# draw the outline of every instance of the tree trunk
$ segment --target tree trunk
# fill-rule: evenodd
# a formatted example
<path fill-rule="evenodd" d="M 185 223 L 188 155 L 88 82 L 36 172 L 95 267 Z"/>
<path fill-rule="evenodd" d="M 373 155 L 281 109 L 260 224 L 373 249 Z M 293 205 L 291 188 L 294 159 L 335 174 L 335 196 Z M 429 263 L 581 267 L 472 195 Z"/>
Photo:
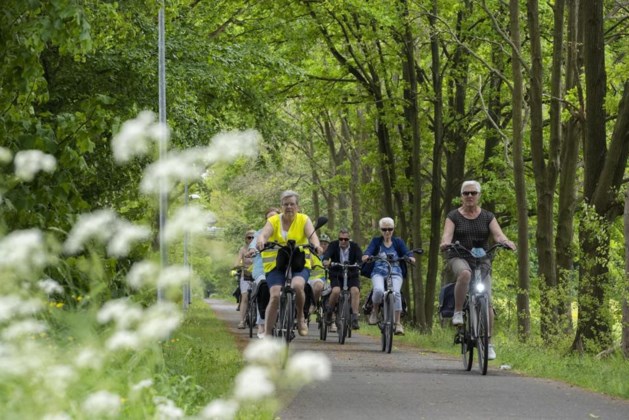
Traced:
<path fill-rule="evenodd" d="M 583 96 L 579 94 L 579 112 L 573 112 L 572 116 L 565 124 L 562 137 L 561 154 L 561 168 L 559 181 L 557 231 L 555 239 L 555 244 L 557 263 L 557 276 L 558 288 L 561 294 L 567 297 L 560 302 L 559 317 L 564 333 L 570 333 L 573 328 L 569 292 L 572 288 L 572 279 L 574 275 L 574 252 L 573 248 L 574 230 L 574 218 L 577 197 L 576 192 L 577 167 L 580 147 L 582 143 L 582 132 L 581 127 L 584 113 Z M 579 0 L 568 0 L 567 4 L 568 14 L 568 38 L 566 58 L 566 91 L 577 88 L 578 93 L 582 91 L 579 84 L 580 65 L 579 61 L 580 51 L 579 46 L 582 33 L 579 29 L 578 20 L 579 14 L 577 13 Z"/>
<path fill-rule="evenodd" d="M 522 67 L 520 61 L 520 45 L 519 0 L 510 0 L 510 29 L 513 48 L 511 63 L 512 65 L 513 95 L 512 108 L 514 176 L 517 206 L 518 230 L 518 272 L 517 313 L 518 337 L 525 342 L 530 336 L 530 317 L 529 298 L 530 290 L 529 267 L 528 218 L 528 206 L 526 192 L 523 153 L 523 120 L 522 116 L 523 92 L 523 86 Z"/>
<path fill-rule="evenodd" d="M 621 348 L 624 354 L 625 358 L 629 358 L 629 281 L 629 188 L 625 193 L 624 219 L 625 261 L 625 275 L 624 279 L 625 287 L 624 286 L 625 293 L 622 302 L 622 329 Z"/>
<path fill-rule="evenodd" d="M 557 283 L 556 278 L 555 256 L 553 249 L 553 209 L 555 176 L 556 166 L 551 143 L 548 165 L 545 160 L 542 106 L 543 108 L 543 70 L 541 40 L 538 4 L 538 0 L 527 0 L 527 17 L 531 49 L 530 101 L 531 117 L 531 129 L 530 140 L 537 199 L 537 218 L 536 241 L 539 264 L 538 272 L 540 279 L 540 322 L 542 338 L 547 342 L 555 333 L 557 313 L 557 300 L 555 295 Z"/>

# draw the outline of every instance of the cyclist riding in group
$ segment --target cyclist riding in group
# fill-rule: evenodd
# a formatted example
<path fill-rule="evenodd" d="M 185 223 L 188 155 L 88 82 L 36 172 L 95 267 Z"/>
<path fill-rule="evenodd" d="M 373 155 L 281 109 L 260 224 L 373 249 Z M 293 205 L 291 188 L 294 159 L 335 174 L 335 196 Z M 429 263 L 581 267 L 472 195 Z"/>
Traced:
<path fill-rule="evenodd" d="M 288 190 L 282 193 L 280 199 L 282 212 L 269 218 L 258 236 L 256 243 L 257 249 L 261 251 L 264 270 L 266 274 L 266 280 L 270 290 L 270 298 L 265 317 L 265 331 L 270 331 L 276 321 L 282 287 L 285 283 L 285 271 L 279 268 L 276 261 L 278 253 L 277 249 L 265 249 L 265 244 L 269 241 L 284 245 L 290 240 L 294 241 L 297 246 L 312 244 L 317 253 L 321 253 L 322 249 L 313 224 L 308 216 L 299 212 L 298 199 L 298 193 Z M 306 323 L 303 309 L 305 301 L 304 286 L 309 277 L 311 264 L 309 256 L 310 252 L 309 247 L 304 246 L 303 251 L 305 255 L 303 267 L 299 270 L 293 270 L 292 275 L 291 285 L 295 293 L 296 301 L 297 325 L 298 333 L 303 336 L 308 335 L 308 327 Z"/>
<path fill-rule="evenodd" d="M 323 262 L 327 267 L 331 262 L 338 263 L 345 263 L 352 264 L 361 263 L 362 256 L 362 252 L 358 244 L 350 240 L 349 230 L 346 227 L 339 230 L 338 240 L 332 241 L 329 246 L 323 257 Z M 335 305 L 337 304 L 343 282 L 343 269 L 337 266 L 329 268 L 329 276 L 332 289 L 326 310 L 326 322 L 331 324 Z M 359 270 L 350 270 L 348 278 L 348 287 L 350 288 L 351 300 L 352 318 L 351 323 L 352 329 L 359 329 L 359 323 L 358 319 L 359 311 L 360 287 Z"/>
<path fill-rule="evenodd" d="M 253 256 L 253 267 L 252 274 L 256 284 L 256 290 L 258 305 L 258 315 L 256 323 L 258 327 L 257 336 L 262 339 L 265 335 L 265 318 L 266 310 L 269 300 L 269 289 L 266 283 L 266 278 L 263 266 L 261 255 L 256 252 L 256 242 L 261 230 L 261 229 L 255 232 L 253 240 L 250 243 L 248 248 L 249 252 L 249 256 Z M 275 208 L 268 208 L 265 213 L 265 221 L 272 216 L 279 214 L 279 209 Z"/>
<path fill-rule="evenodd" d="M 490 233 L 495 242 L 500 243 L 514 251 L 517 247 L 505 236 L 493 213 L 479 207 L 481 187 L 477 181 L 470 180 L 462 183 L 461 191 L 462 206 L 449 212 L 446 219 L 440 249 L 447 250 L 453 243 L 457 242 L 468 250 L 479 246 L 487 250 Z M 456 282 L 455 289 L 455 307 L 452 319 L 452 325 L 463 325 L 463 307 L 472 272 L 469 258 L 450 251 L 446 256 L 445 274 L 447 283 Z M 491 262 L 488 258 L 481 267 L 482 274 L 489 274 L 491 269 Z M 490 340 L 493 324 L 493 312 L 490 299 L 489 322 L 489 334 Z M 490 342 L 488 350 L 488 360 L 496 359 L 495 349 Z M 491 298 L 491 276 L 487 275 L 485 282 Z"/>
<path fill-rule="evenodd" d="M 404 329 L 400 321 L 402 306 L 401 289 L 406 273 L 406 265 L 404 259 L 407 258 L 411 263 L 415 263 L 412 250 L 408 249 L 404 241 L 399 237 L 393 237 L 394 225 L 394 220 L 389 217 L 385 217 L 379 220 L 379 225 L 382 235 L 373 238 L 362 256 L 362 262 L 368 262 L 371 256 L 381 256 L 386 257 L 391 254 L 395 260 L 392 264 L 391 272 L 395 297 L 395 335 L 404 335 Z M 382 303 L 385 289 L 385 278 L 388 274 L 388 268 L 386 263 L 381 261 L 376 261 L 370 274 L 373 290 L 372 301 L 373 299 L 373 309 L 369 317 L 368 324 L 373 325 L 378 323 L 377 317 L 380 304 Z"/>
<path fill-rule="evenodd" d="M 327 248 L 330 241 L 329 236 L 324 233 L 319 236 L 320 244 L 323 251 L 321 255 L 312 255 L 311 268 L 310 276 L 308 280 L 308 284 L 311 290 L 311 298 L 309 304 L 309 313 L 311 314 L 316 311 L 317 302 L 319 302 L 323 291 L 326 286 L 327 278 L 326 272 L 321 260 L 324 252 Z"/>
<path fill-rule="evenodd" d="M 238 254 L 236 261 L 234 265 L 239 271 L 239 284 L 241 296 L 239 308 L 241 316 L 241 319 L 238 325 L 238 329 L 243 329 L 246 327 L 245 320 L 248 308 L 249 293 L 248 292 L 253 280 L 251 271 L 253 260 L 249 255 L 248 250 L 248 246 L 251 242 L 253 240 L 255 231 L 250 230 L 245 233 L 245 245 L 240 248 Z"/>

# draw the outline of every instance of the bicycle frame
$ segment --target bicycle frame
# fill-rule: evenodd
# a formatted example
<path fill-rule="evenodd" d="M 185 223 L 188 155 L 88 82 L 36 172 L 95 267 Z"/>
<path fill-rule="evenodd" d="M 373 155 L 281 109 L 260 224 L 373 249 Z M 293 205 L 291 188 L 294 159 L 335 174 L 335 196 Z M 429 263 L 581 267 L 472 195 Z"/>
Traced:
<path fill-rule="evenodd" d="M 347 262 L 341 263 L 331 262 L 330 267 L 341 267 L 343 271 L 343 283 L 337 305 L 338 339 L 340 344 L 344 344 L 346 337 L 351 337 L 351 295 L 348 285 L 349 269 L 356 269 L 360 268 L 360 264 L 348 264 Z"/>
<path fill-rule="evenodd" d="M 392 264 L 400 260 L 396 258 L 391 254 L 387 254 L 387 257 L 375 256 L 370 257 L 370 261 L 381 261 L 386 263 L 387 267 L 387 274 L 385 278 L 385 288 L 380 322 L 379 325 L 381 332 L 381 336 L 382 352 L 391 353 L 392 349 L 392 344 L 395 327 L 395 298 L 393 289 L 392 272 Z"/>

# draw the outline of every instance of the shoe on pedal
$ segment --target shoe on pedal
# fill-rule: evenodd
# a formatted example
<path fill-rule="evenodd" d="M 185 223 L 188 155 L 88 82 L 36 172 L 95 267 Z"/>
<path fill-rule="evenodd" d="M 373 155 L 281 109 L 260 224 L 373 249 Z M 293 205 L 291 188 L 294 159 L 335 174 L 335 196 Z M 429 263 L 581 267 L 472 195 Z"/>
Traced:
<path fill-rule="evenodd" d="M 401 335 L 401 336 L 405 335 L 404 329 L 401 323 L 396 323 L 395 326 L 395 335 Z"/>
<path fill-rule="evenodd" d="M 463 317 L 463 312 L 459 311 L 458 312 L 454 312 L 452 319 L 452 325 L 458 326 L 464 324 Z"/>
<path fill-rule="evenodd" d="M 496 359 L 496 355 L 495 350 L 493 344 L 489 344 L 488 349 L 488 360 L 494 360 Z"/>
<path fill-rule="evenodd" d="M 353 330 L 357 330 L 360 329 L 359 322 L 357 317 L 354 317 L 351 322 L 351 327 Z"/>
<path fill-rule="evenodd" d="M 298 324 L 298 332 L 300 336 L 307 336 L 308 334 L 308 326 L 305 321 L 300 321 Z"/>
<path fill-rule="evenodd" d="M 239 329 L 245 329 L 245 321 L 241 321 L 241 323 L 240 321 L 237 327 Z"/>
<path fill-rule="evenodd" d="M 336 333 L 337 332 L 337 328 L 336 323 L 332 323 L 330 326 L 330 327 L 329 331 L 332 332 Z"/>
<path fill-rule="evenodd" d="M 378 322 L 377 314 L 373 308 L 372 311 L 369 316 L 368 323 L 370 325 L 376 325 Z"/>

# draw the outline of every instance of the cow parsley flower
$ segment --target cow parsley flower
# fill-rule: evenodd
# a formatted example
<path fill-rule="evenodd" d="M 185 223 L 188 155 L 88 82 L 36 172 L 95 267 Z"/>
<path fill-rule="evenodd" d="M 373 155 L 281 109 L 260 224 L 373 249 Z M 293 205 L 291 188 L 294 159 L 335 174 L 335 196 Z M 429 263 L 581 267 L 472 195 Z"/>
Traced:
<path fill-rule="evenodd" d="M 106 348 L 111 351 L 126 350 L 140 350 L 142 343 L 142 341 L 137 333 L 130 331 L 124 330 L 114 332 L 111 337 L 109 337 L 106 343 Z"/>
<path fill-rule="evenodd" d="M 154 285 L 156 284 L 160 274 L 160 269 L 157 263 L 147 261 L 140 261 L 133 265 L 127 274 L 126 280 L 130 287 L 137 290 L 148 285 Z"/>
<path fill-rule="evenodd" d="M 25 300 L 16 295 L 0 295 L 0 323 L 5 322 L 15 317 L 32 315 L 38 312 L 42 309 L 42 305 L 40 301 L 36 299 Z"/>
<path fill-rule="evenodd" d="M 19 321 L 12 323 L 2 331 L 2 338 L 8 341 L 16 340 L 23 337 L 28 336 L 32 336 L 46 331 L 48 329 L 44 323 L 37 321 L 33 319 L 27 319 Z"/>
<path fill-rule="evenodd" d="M 0 147 L 0 164 L 6 164 L 12 161 L 13 156 L 10 150 L 6 148 L 2 147 Z"/>
<path fill-rule="evenodd" d="M 167 242 L 171 242 L 182 236 L 186 233 L 191 234 L 199 234 L 204 232 L 208 225 L 210 225 L 216 221 L 215 216 L 210 212 L 203 210 L 200 206 L 192 205 L 179 208 L 175 214 L 168 219 L 165 227 L 164 236 Z"/>
<path fill-rule="evenodd" d="M 157 281 L 157 286 L 161 288 L 166 288 L 177 287 L 188 281 L 192 279 L 192 272 L 190 268 L 182 265 L 172 265 L 167 267 L 162 270 Z"/>
<path fill-rule="evenodd" d="M 270 338 L 267 339 L 255 341 L 248 345 L 244 352 L 244 357 L 247 362 L 254 364 L 258 364 L 268 366 L 280 366 L 287 355 L 287 349 L 282 340 Z"/>
<path fill-rule="evenodd" d="M 60 284 L 54 280 L 49 278 L 45 278 L 47 279 L 40 280 L 37 284 L 42 291 L 48 295 L 57 294 L 64 294 L 64 289 Z"/>
<path fill-rule="evenodd" d="M 56 168 L 56 159 L 51 155 L 45 153 L 39 150 L 27 150 L 23 151 L 20 151 L 15 155 L 14 162 L 16 176 L 21 179 L 28 182 L 32 181 L 37 173 L 41 171 L 52 173 Z"/>
<path fill-rule="evenodd" d="M 238 408 L 238 403 L 234 401 L 218 399 L 213 401 L 209 404 L 201 411 L 200 416 L 202 419 L 209 420 L 231 420 L 235 418 Z"/>
<path fill-rule="evenodd" d="M 179 327 L 182 319 L 182 315 L 178 307 L 173 302 L 158 302 L 147 309 L 141 322 L 138 327 L 138 335 L 145 341 L 154 341 L 166 339 Z"/>
<path fill-rule="evenodd" d="M 258 146 L 261 136 L 258 131 L 250 129 L 243 131 L 233 130 L 235 131 L 222 132 L 216 135 L 211 139 L 210 144 L 206 149 L 205 159 L 209 163 L 220 161 L 232 161 L 240 156 L 251 157 L 257 156 L 258 150 Z"/>
<path fill-rule="evenodd" d="M 263 367 L 257 366 L 247 366 L 236 376 L 234 395 L 239 400 L 260 400 L 271 395 L 275 392 L 275 386 L 270 377 L 269 370 Z"/>
<path fill-rule="evenodd" d="M 117 257 L 122 257 L 127 256 L 133 243 L 147 239 L 151 233 L 150 229 L 144 226 L 137 226 L 125 220 L 119 220 L 116 227 L 115 233 L 111 238 L 107 246 L 107 251 L 110 256 Z"/>
<path fill-rule="evenodd" d="M 119 413 L 121 405 L 121 401 L 119 396 L 113 393 L 106 391 L 98 391 L 88 396 L 85 400 L 82 405 L 83 410 L 88 417 L 97 417 L 101 416 L 106 417 L 116 417 Z"/>
<path fill-rule="evenodd" d="M 150 151 L 154 141 L 163 138 L 167 140 L 171 136 L 167 126 L 155 121 L 155 114 L 150 111 L 141 111 L 135 119 L 129 120 L 123 123 L 120 130 L 112 139 L 112 146 L 114 157 L 117 163 L 125 163 L 137 156 L 144 156 Z"/>
<path fill-rule="evenodd" d="M 328 380 L 331 375 L 331 365 L 327 357 L 323 354 L 310 351 L 305 351 L 296 354 L 287 360 L 286 373 L 290 379 L 291 378 L 305 384 L 314 381 Z"/>
<path fill-rule="evenodd" d="M 180 419 L 184 417 L 184 413 L 182 409 L 176 406 L 174 402 L 168 398 L 162 397 L 155 397 L 154 402 L 156 406 L 156 418 L 160 420 Z"/>
<path fill-rule="evenodd" d="M 34 271 L 42 269 L 51 262 L 53 261 L 53 257 L 48 251 L 42 232 L 36 229 L 13 231 L 0 240 L 0 270 L 4 269 L 8 269 L 26 277 L 33 273 Z"/>
<path fill-rule="evenodd" d="M 116 322 L 116 327 L 120 330 L 126 329 L 133 325 L 137 324 L 143 317 L 143 311 L 140 306 L 124 298 L 107 301 L 99 311 L 97 315 L 97 321 L 102 324 L 105 324 L 111 321 Z"/>
<path fill-rule="evenodd" d="M 85 244 L 90 240 L 96 240 L 100 242 L 106 242 L 112 237 L 114 228 L 117 226 L 117 215 L 113 210 L 107 209 L 101 209 L 91 213 L 83 214 L 80 216 L 70 232 L 64 244 L 64 250 L 70 254 L 75 254 L 83 250 Z"/>

